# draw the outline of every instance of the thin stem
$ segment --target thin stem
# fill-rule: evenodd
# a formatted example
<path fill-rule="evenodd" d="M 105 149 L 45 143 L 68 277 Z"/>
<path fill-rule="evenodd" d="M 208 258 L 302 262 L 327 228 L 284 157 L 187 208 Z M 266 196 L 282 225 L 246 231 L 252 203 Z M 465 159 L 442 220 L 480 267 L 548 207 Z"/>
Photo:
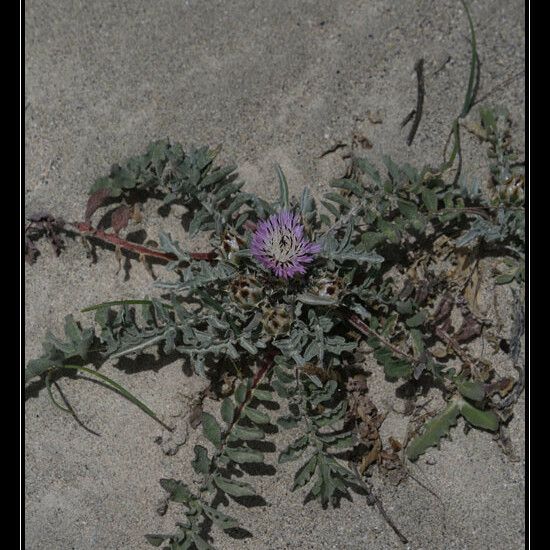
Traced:
<path fill-rule="evenodd" d="M 94 377 L 98 378 L 113 388 L 124 397 L 137 406 L 166 429 L 173 432 L 173 429 L 160 420 L 157 415 L 142 402 L 134 396 L 127 390 L 119 384 L 108 377 L 103 375 L 100 373 L 82 366 L 74 365 L 63 365 L 59 368 L 65 368 L 85 372 Z"/>
<path fill-rule="evenodd" d="M 383 345 L 390 349 L 392 352 L 401 357 L 414 364 L 419 363 L 419 360 L 402 351 L 390 342 L 381 336 L 372 329 L 365 323 L 356 315 L 353 315 L 347 319 L 350 324 L 360 332 L 364 335 L 373 337 L 380 341 Z"/>
<path fill-rule="evenodd" d="M 397 527 L 393 521 L 388 515 L 381 501 L 374 491 L 372 486 L 362 477 L 358 471 L 357 466 L 353 463 L 353 469 L 358 482 L 364 488 L 367 493 L 367 503 L 370 505 L 376 505 L 380 514 L 386 522 L 392 529 L 403 544 L 407 544 L 408 540 Z"/>
<path fill-rule="evenodd" d="M 156 336 L 146 341 L 136 345 L 131 348 L 120 351 L 114 354 L 109 356 L 109 359 L 115 359 L 125 355 L 139 351 L 143 349 L 151 346 L 160 341 L 164 340 L 166 337 L 166 332 Z"/>
<path fill-rule="evenodd" d="M 177 260 L 175 255 L 157 250 L 122 239 L 115 234 L 109 233 L 95 228 L 89 224 L 84 222 L 70 222 L 69 225 L 75 229 L 79 233 L 84 236 L 96 238 L 100 240 L 114 245 L 137 254 L 156 258 L 167 262 Z M 205 252 L 189 252 L 190 259 L 199 260 L 214 261 L 216 257 L 215 251 Z"/>
<path fill-rule="evenodd" d="M 225 449 L 229 437 L 234 427 L 240 419 L 244 407 L 250 402 L 253 397 L 253 393 L 271 369 L 274 363 L 273 359 L 276 353 L 276 350 L 271 350 L 263 361 L 263 363 L 254 376 L 250 387 L 247 392 L 244 401 L 237 407 L 232 421 L 225 432 L 222 435 L 222 439 L 220 447 L 212 460 L 212 469 L 205 477 L 201 490 L 201 495 L 206 491 L 210 480 L 218 470 L 217 460 L 221 455 Z"/>

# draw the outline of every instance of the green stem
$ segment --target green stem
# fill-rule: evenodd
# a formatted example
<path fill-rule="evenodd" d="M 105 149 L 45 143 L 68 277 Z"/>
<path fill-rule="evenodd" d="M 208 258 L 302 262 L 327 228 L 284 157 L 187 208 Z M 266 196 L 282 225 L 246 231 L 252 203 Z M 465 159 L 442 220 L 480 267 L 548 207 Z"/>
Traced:
<path fill-rule="evenodd" d="M 124 305 L 151 305 L 153 302 L 150 300 L 117 300 L 115 301 L 110 301 L 97 304 L 87 307 L 81 310 L 82 313 L 88 312 L 100 309 L 106 307 Z M 168 308 L 173 309 L 173 305 L 163 303 L 163 306 Z"/>

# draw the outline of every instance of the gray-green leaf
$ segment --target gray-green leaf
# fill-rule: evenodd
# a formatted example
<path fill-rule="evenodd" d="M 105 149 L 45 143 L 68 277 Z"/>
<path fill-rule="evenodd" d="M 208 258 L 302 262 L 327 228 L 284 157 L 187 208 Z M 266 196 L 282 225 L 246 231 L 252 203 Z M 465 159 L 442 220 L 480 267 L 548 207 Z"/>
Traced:
<path fill-rule="evenodd" d="M 202 412 L 202 422 L 203 432 L 206 438 L 217 448 L 221 448 L 221 436 L 222 432 L 220 427 L 218 423 L 214 417 L 210 413 Z"/>

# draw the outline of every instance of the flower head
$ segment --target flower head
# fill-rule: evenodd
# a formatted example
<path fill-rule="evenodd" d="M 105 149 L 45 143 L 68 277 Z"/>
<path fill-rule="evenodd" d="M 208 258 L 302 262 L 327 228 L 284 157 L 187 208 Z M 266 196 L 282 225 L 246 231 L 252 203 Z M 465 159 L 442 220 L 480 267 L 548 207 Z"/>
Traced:
<path fill-rule="evenodd" d="M 305 274 L 305 265 L 311 262 L 315 254 L 322 250 L 319 244 L 309 242 L 304 236 L 304 228 L 297 214 L 284 210 L 273 215 L 266 220 L 259 223 L 252 239 L 251 246 L 251 252 L 257 261 L 274 272 L 276 276 L 287 279 L 298 273 Z"/>

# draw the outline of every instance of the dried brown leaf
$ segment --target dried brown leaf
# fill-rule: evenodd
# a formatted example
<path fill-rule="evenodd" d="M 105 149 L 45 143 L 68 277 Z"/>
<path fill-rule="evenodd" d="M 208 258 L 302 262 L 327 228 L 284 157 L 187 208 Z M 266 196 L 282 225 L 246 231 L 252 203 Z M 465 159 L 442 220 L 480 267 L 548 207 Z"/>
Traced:
<path fill-rule="evenodd" d="M 454 299 L 452 295 L 447 291 L 442 297 L 435 310 L 433 316 L 433 320 L 434 324 L 438 325 L 444 321 L 448 319 L 452 311 L 454 304 Z"/>
<path fill-rule="evenodd" d="M 479 322 L 471 312 L 468 312 L 464 317 L 463 321 L 457 332 L 454 337 L 455 341 L 459 343 L 463 343 L 468 341 L 481 334 L 482 325 Z"/>
<path fill-rule="evenodd" d="M 111 224 L 114 232 L 118 235 L 121 230 L 127 227 L 131 214 L 130 208 L 126 205 L 121 205 L 112 212 L 111 217 Z"/>
<path fill-rule="evenodd" d="M 85 220 L 88 224 L 92 216 L 98 208 L 100 208 L 107 198 L 111 196 L 109 189 L 104 188 L 94 193 L 89 197 L 86 208 L 85 215 Z"/>

